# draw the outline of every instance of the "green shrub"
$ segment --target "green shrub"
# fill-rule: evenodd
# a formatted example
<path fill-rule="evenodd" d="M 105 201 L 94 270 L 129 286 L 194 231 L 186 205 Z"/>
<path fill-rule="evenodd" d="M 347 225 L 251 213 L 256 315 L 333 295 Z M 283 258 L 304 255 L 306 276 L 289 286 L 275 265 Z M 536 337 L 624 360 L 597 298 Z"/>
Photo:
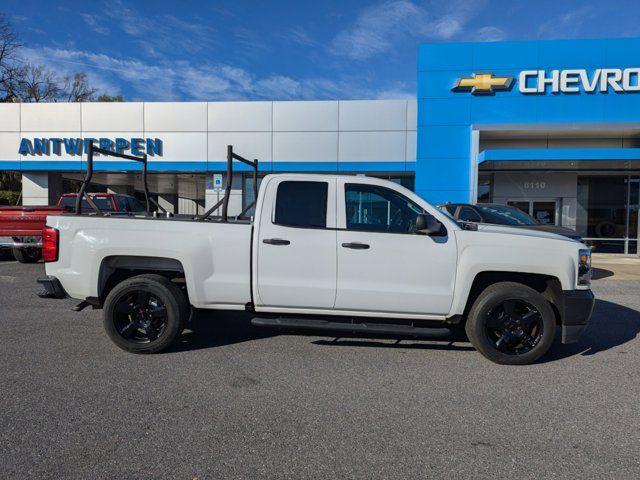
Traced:
<path fill-rule="evenodd" d="M 20 192 L 10 191 L 6 191 L 0 190 L 0 205 L 16 205 L 20 197 Z"/>

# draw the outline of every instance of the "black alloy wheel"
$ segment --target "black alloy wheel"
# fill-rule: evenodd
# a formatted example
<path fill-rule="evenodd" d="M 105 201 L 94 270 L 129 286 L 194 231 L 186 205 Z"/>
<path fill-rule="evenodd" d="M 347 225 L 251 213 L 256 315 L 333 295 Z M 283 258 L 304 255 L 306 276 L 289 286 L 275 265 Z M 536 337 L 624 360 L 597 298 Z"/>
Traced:
<path fill-rule="evenodd" d="M 168 316 L 166 306 L 159 298 L 144 290 L 139 290 L 138 292 L 126 293 L 116 300 L 114 316 L 114 325 L 119 335 L 123 338 L 134 343 L 147 343 L 152 342 L 161 336 L 165 329 Z"/>
<path fill-rule="evenodd" d="M 525 365 L 533 363 L 549 350 L 554 340 L 557 320 L 552 306 L 548 299 L 539 292 L 528 286 L 517 282 L 504 281 L 489 285 L 478 295 L 470 309 L 465 324 L 465 331 L 472 345 L 484 356 L 495 363 L 506 365 Z"/>
<path fill-rule="evenodd" d="M 155 353 L 165 350 L 177 339 L 189 317 L 190 307 L 185 294 L 177 285 L 168 278 L 155 274 L 141 274 L 122 281 L 111 290 L 105 299 L 103 311 L 103 323 L 107 334 L 116 345 L 126 351 L 134 353 Z"/>
<path fill-rule="evenodd" d="M 538 345 L 543 336 L 544 326 L 542 316 L 536 307 L 524 300 L 508 299 L 489 311 L 485 324 L 485 332 L 489 341 L 493 343 L 497 350 L 508 355 L 521 355 L 530 351 Z"/>

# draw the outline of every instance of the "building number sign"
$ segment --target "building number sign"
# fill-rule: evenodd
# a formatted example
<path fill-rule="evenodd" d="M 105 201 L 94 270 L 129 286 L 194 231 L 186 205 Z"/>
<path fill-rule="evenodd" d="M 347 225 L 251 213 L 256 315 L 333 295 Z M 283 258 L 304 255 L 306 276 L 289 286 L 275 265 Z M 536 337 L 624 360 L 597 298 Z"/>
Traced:
<path fill-rule="evenodd" d="M 542 190 L 546 188 L 546 182 L 542 181 L 525 181 L 523 185 L 524 189 L 535 190 Z"/>

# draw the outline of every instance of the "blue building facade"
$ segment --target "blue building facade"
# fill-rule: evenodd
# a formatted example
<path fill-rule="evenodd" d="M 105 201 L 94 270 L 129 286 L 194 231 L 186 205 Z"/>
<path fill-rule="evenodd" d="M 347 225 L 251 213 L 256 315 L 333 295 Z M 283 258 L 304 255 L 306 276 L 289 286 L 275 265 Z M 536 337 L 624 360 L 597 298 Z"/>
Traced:
<path fill-rule="evenodd" d="M 535 205 L 525 203 L 539 198 L 547 202 L 547 219 L 578 229 L 587 237 L 618 239 L 606 242 L 598 240 L 602 249 L 631 253 L 637 250 L 638 218 L 638 175 L 640 165 L 640 39 L 602 39 L 596 40 L 528 41 L 484 43 L 445 43 L 420 45 L 418 66 L 417 149 L 415 188 L 420 195 L 435 203 L 489 201 L 509 202 L 535 214 Z"/>

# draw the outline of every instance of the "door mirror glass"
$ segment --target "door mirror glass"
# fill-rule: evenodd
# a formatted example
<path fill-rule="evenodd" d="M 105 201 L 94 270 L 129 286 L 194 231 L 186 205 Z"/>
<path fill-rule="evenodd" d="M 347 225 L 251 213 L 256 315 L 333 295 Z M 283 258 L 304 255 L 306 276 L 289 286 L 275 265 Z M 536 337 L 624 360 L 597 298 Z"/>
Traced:
<path fill-rule="evenodd" d="M 415 232 L 427 235 L 431 235 L 440 232 L 442 225 L 436 218 L 429 214 L 418 214 L 416 218 Z"/>

